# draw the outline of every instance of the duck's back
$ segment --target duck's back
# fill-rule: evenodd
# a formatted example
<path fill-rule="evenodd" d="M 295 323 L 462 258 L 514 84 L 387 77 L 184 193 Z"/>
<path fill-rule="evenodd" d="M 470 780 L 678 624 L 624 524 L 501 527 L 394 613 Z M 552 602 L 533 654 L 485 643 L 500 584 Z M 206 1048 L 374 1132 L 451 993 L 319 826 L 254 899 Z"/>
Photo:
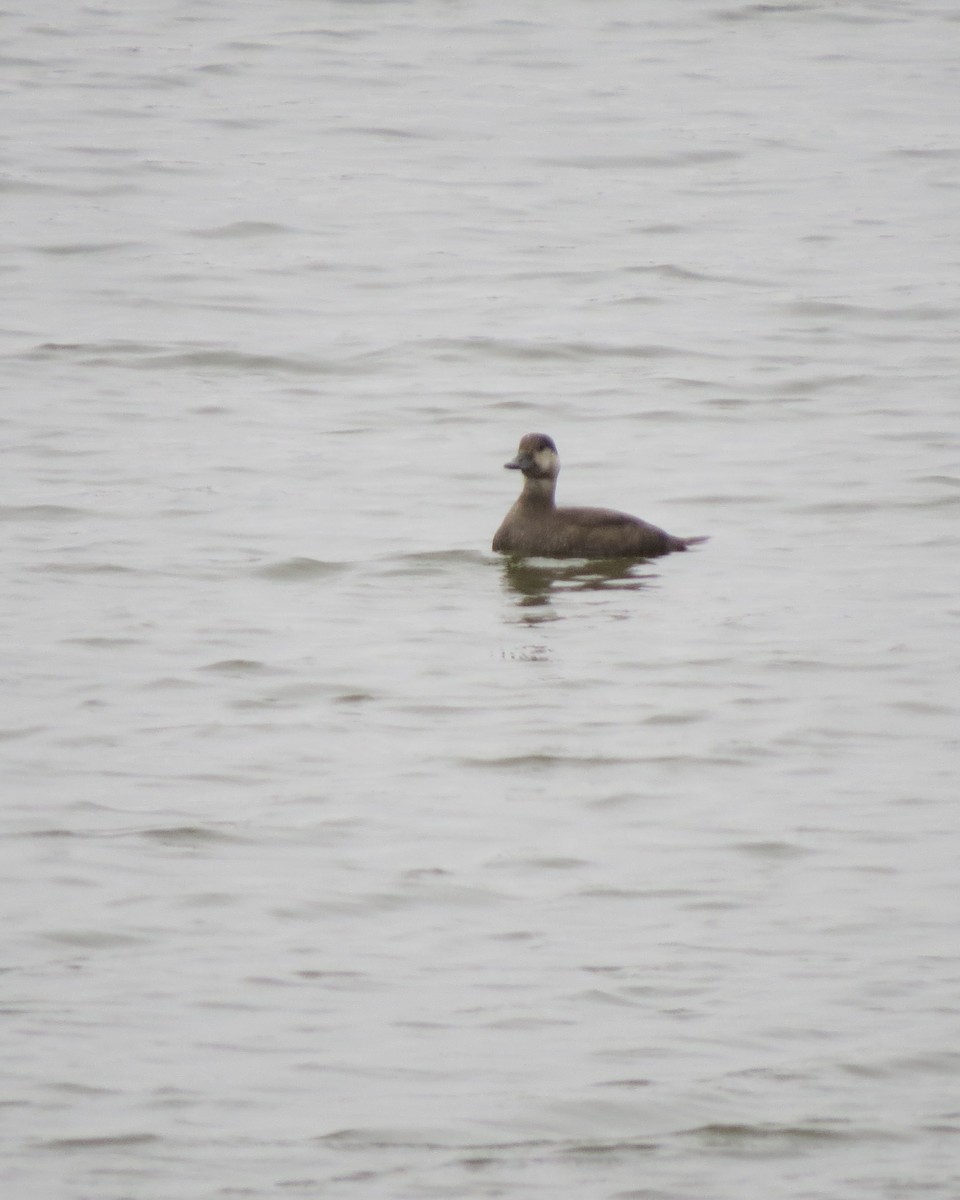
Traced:
<path fill-rule="evenodd" d="M 587 507 L 568 507 L 555 509 L 561 544 L 565 539 L 573 548 L 570 553 L 584 552 L 593 556 L 601 554 L 613 556 L 634 555 L 652 557 L 687 548 L 685 540 L 671 535 L 658 527 L 639 518 L 612 509 Z"/>
<path fill-rule="evenodd" d="M 519 501 L 509 513 L 495 536 L 492 549 L 513 554 L 563 558 L 574 557 L 612 558 L 619 557 L 654 557 L 686 549 L 691 539 L 678 538 L 653 525 L 624 513 L 604 508 L 582 507 L 540 508 L 528 509 Z"/>

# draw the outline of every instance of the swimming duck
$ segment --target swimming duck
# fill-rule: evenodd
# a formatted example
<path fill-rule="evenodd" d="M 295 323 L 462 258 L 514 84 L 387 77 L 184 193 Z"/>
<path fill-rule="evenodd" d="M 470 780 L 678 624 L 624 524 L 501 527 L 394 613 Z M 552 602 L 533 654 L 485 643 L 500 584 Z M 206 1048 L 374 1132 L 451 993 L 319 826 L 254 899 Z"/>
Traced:
<path fill-rule="evenodd" d="M 504 464 L 506 469 L 519 470 L 524 474 L 523 490 L 494 536 L 492 550 L 511 555 L 562 558 L 648 558 L 686 550 L 688 546 L 707 540 L 703 537 L 676 537 L 638 518 L 614 510 L 590 507 L 557 507 L 554 499 L 560 464 L 555 442 L 545 434 L 531 433 L 521 437 L 516 458 Z"/>

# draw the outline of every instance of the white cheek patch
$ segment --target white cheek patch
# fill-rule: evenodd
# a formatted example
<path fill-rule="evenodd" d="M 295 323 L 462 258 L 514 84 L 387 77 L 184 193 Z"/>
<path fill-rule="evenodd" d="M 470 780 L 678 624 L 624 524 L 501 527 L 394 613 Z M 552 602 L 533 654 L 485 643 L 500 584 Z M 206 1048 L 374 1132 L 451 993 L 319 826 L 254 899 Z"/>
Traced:
<path fill-rule="evenodd" d="M 534 456 L 534 461 L 537 468 L 540 473 L 547 474 L 554 472 L 557 456 L 552 450 L 545 448 L 538 451 Z"/>

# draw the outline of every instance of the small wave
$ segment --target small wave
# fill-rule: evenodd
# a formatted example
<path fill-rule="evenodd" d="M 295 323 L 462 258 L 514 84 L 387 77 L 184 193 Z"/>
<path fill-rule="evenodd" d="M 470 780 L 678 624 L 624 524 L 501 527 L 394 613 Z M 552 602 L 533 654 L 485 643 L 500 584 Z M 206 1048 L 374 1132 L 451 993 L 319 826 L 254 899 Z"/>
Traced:
<path fill-rule="evenodd" d="M 883 308 L 875 306 L 858 305 L 835 301 L 800 301 L 784 304 L 784 311 L 792 315 L 831 318 L 860 318 L 878 321 L 931 321 L 956 320 L 958 309 L 954 307 L 924 304 Z"/>
<path fill-rule="evenodd" d="M 270 564 L 256 569 L 253 574 L 261 578 L 281 581 L 298 582 L 325 577 L 339 573 L 347 568 L 348 564 L 314 559 L 309 557 L 294 557 L 289 559 Z"/>
<path fill-rule="evenodd" d="M 864 374 L 848 374 L 844 375 L 827 375 L 787 380 L 780 384 L 774 384 L 769 388 L 773 393 L 794 399 L 823 391 L 828 391 L 839 388 L 874 383 L 874 377 Z"/>
<path fill-rule="evenodd" d="M 517 361 L 565 361 L 598 358 L 649 359 L 676 356 L 681 352 L 674 347 L 656 344 L 613 344 L 581 341 L 547 342 L 521 342 L 513 339 L 499 338 L 472 337 L 468 338 L 434 339 L 426 344 L 436 350 L 441 358 L 456 359 L 464 357 L 494 357 Z M 683 350 L 686 356 L 690 356 L 690 350 Z"/>
<path fill-rule="evenodd" d="M 716 274 L 699 271 L 669 263 L 661 263 L 651 265 L 623 267 L 623 273 L 651 275 L 676 282 L 731 284 L 752 287 L 770 286 L 765 281 L 746 277 Z"/>
<path fill-rule="evenodd" d="M 133 184 L 112 184 L 92 186 L 82 186 L 50 183 L 28 180 L 0 179 L 0 194 L 7 193 L 30 195 L 53 195 L 77 197 L 109 197 L 133 193 L 137 190 Z"/>
<path fill-rule="evenodd" d="M 71 356 L 76 357 L 83 355 L 102 355 L 106 354 L 131 356 L 153 352 L 156 348 L 147 344 L 128 341 L 110 341 L 106 342 L 77 343 L 69 342 L 49 342 L 41 343 L 25 355 L 26 359 L 43 361 Z"/>
<path fill-rule="evenodd" d="M 464 757 L 459 760 L 462 765 L 484 769 L 503 769 L 513 771 L 525 771 L 572 767 L 635 766 L 641 761 L 651 761 L 613 756 L 591 755 L 528 754 L 521 755 L 485 758 L 473 757 Z"/>
<path fill-rule="evenodd" d="M 717 20 L 732 21 L 738 21 L 774 15 L 790 14 L 809 11 L 810 6 L 807 0 L 802 3 L 792 1 L 784 3 L 750 3 L 736 9 L 719 12 L 716 16 Z"/>
<path fill-rule="evenodd" d="M 72 507 L 50 504 L 41 504 L 37 505 L 13 506 L 0 506 L 0 521 L 17 522 L 66 520 L 85 515 L 86 510 Z"/>
<path fill-rule="evenodd" d="M 430 132 L 386 126 L 341 126 L 335 131 L 340 135 L 361 135 L 395 141 L 416 140 L 437 140 L 438 135 Z"/>
<path fill-rule="evenodd" d="M 193 236 L 208 239 L 221 239 L 263 237 L 286 233 L 295 232 L 292 228 L 284 225 L 270 222 L 250 221 L 241 221 L 225 225 L 193 230 Z"/>
<path fill-rule="evenodd" d="M 861 501 L 851 500 L 836 500 L 809 504 L 790 506 L 786 511 L 805 514 L 836 515 L 865 513 L 876 511 L 878 507 L 877 502 L 870 500 Z"/>
<path fill-rule="evenodd" d="M 724 505 L 735 505 L 740 506 L 761 505 L 768 506 L 779 502 L 779 497 L 772 493 L 758 492 L 754 494 L 732 492 L 728 493 L 721 493 L 717 492 L 682 496 L 671 496 L 669 501 L 672 506 L 688 505 L 699 508 L 711 508 Z"/>
<path fill-rule="evenodd" d="M 685 1131 L 685 1136 L 706 1140 L 716 1144 L 728 1146 L 732 1150 L 740 1149 L 748 1150 L 751 1143 L 781 1141 L 786 1143 L 852 1140 L 858 1141 L 870 1136 L 869 1132 L 853 1127 L 845 1128 L 825 1123 L 788 1125 L 759 1123 L 753 1124 L 729 1123 L 713 1123 Z"/>
<path fill-rule="evenodd" d="M 585 169 L 612 170 L 623 169 L 669 169 L 690 166 L 697 166 L 738 160 L 744 156 L 741 151 L 706 150 L 664 155 L 586 155 L 555 157 L 540 160 L 546 165 L 558 167 L 571 167 Z"/>
<path fill-rule="evenodd" d="M 441 1129 L 434 1129 L 420 1124 L 415 1126 L 377 1127 L 347 1127 L 316 1135 L 315 1139 L 317 1143 L 354 1148 L 431 1149 L 445 1152 L 455 1150 L 486 1150 L 495 1151 L 531 1149 L 550 1146 L 550 1142 L 544 1139 L 519 1138 L 503 1141 L 487 1142 L 478 1135 L 477 1140 L 464 1140 L 462 1136 L 455 1137 Z"/>
<path fill-rule="evenodd" d="M 50 562 L 31 569 L 37 573 L 67 575 L 137 574 L 142 576 L 148 574 L 140 570 L 113 563 L 78 563 Z"/>
<path fill-rule="evenodd" d="M 201 667 L 201 671 L 226 675 L 249 675 L 261 673 L 274 673 L 272 668 L 258 660 L 238 659 L 219 660 Z"/>
<path fill-rule="evenodd" d="M 180 826 L 149 828 L 138 831 L 140 837 L 164 844 L 183 845 L 197 845 L 218 842 L 230 842 L 240 840 L 235 835 L 205 826 L 184 825 Z"/>
<path fill-rule="evenodd" d="M 56 359 L 70 358 L 85 366 L 124 366 L 143 371 L 186 368 L 190 370 L 207 369 L 225 372 L 312 376 L 323 375 L 354 375 L 363 373 L 370 368 L 362 363 L 336 362 L 292 356 L 256 353 L 215 346 L 177 346 L 173 348 L 127 341 L 108 341 L 85 343 L 42 343 L 22 356 L 26 361 L 48 361 Z"/>
<path fill-rule="evenodd" d="M 34 251 L 41 254 L 58 257 L 105 254 L 138 246 L 140 243 L 129 241 L 111 242 L 67 243 L 32 247 Z"/>
<path fill-rule="evenodd" d="M 948 509 L 960 506 L 960 496 L 956 493 L 950 493 L 939 496 L 915 500 L 906 500 L 889 506 L 904 509 L 927 510 Z"/>
<path fill-rule="evenodd" d="M 46 940 L 75 947 L 89 949 L 107 949 L 127 947 L 144 943 L 147 939 L 138 935 L 114 933 L 91 929 L 65 930 L 47 932 L 43 935 Z"/>
<path fill-rule="evenodd" d="M 947 486 L 960 488 L 960 477 L 943 474 L 932 474 L 928 475 L 922 475 L 917 477 L 917 482 L 924 483 L 942 484 Z"/>
<path fill-rule="evenodd" d="M 125 637 L 90 636 L 88 637 L 75 637 L 63 639 L 64 644 L 87 646 L 93 648 L 111 648 L 125 646 L 133 646 L 142 644 L 142 640 L 138 638 Z"/>
<path fill-rule="evenodd" d="M 764 859 L 789 859 L 811 855 L 814 851 L 796 844 L 773 840 L 734 843 L 733 848 L 747 854 Z"/>
<path fill-rule="evenodd" d="M 392 556 L 388 559 L 381 560 L 383 569 L 389 574 L 428 574 L 440 572 L 450 567 L 463 566 L 490 566 L 495 560 L 488 555 L 475 550 L 449 549 L 434 551 L 416 552 Z"/>
<path fill-rule="evenodd" d="M 146 1133 L 129 1133 L 127 1134 L 101 1135 L 84 1137 L 64 1138 L 46 1140 L 35 1143 L 38 1148 L 56 1151 L 67 1151 L 92 1149 L 137 1147 L 162 1140 L 155 1135 Z"/>
<path fill-rule="evenodd" d="M 887 153 L 892 157 L 927 160 L 945 160 L 950 161 L 960 158 L 960 150 L 955 147 L 940 147 L 936 148 L 924 147 L 907 147 L 888 151 Z"/>
<path fill-rule="evenodd" d="M 0 728 L 0 741 L 10 741 L 28 737 L 44 731 L 45 726 L 40 725 L 15 727 Z"/>
<path fill-rule="evenodd" d="M 220 348 L 209 348 L 171 352 L 153 352 L 135 365 L 143 369 L 190 368 L 211 368 L 221 371 L 225 370 L 266 374 L 318 375 L 353 373 L 352 369 L 345 364 L 288 356 L 252 353 Z"/>
<path fill-rule="evenodd" d="M 29 195 L 54 193 L 69 190 L 55 185 L 29 180 L 6 178 L 0 180 L 0 194 L 4 193 L 23 194 Z"/>

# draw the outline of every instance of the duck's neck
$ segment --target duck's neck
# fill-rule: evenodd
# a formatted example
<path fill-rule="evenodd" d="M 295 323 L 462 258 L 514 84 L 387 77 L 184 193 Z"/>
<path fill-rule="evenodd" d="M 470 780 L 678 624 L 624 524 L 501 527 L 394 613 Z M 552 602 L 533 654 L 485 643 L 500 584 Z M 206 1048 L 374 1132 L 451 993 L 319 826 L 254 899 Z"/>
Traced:
<path fill-rule="evenodd" d="M 546 477 L 536 478 L 525 476 L 523 488 L 520 499 L 524 506 L 553 509 L 555 504 L 556 477 Z"/>

